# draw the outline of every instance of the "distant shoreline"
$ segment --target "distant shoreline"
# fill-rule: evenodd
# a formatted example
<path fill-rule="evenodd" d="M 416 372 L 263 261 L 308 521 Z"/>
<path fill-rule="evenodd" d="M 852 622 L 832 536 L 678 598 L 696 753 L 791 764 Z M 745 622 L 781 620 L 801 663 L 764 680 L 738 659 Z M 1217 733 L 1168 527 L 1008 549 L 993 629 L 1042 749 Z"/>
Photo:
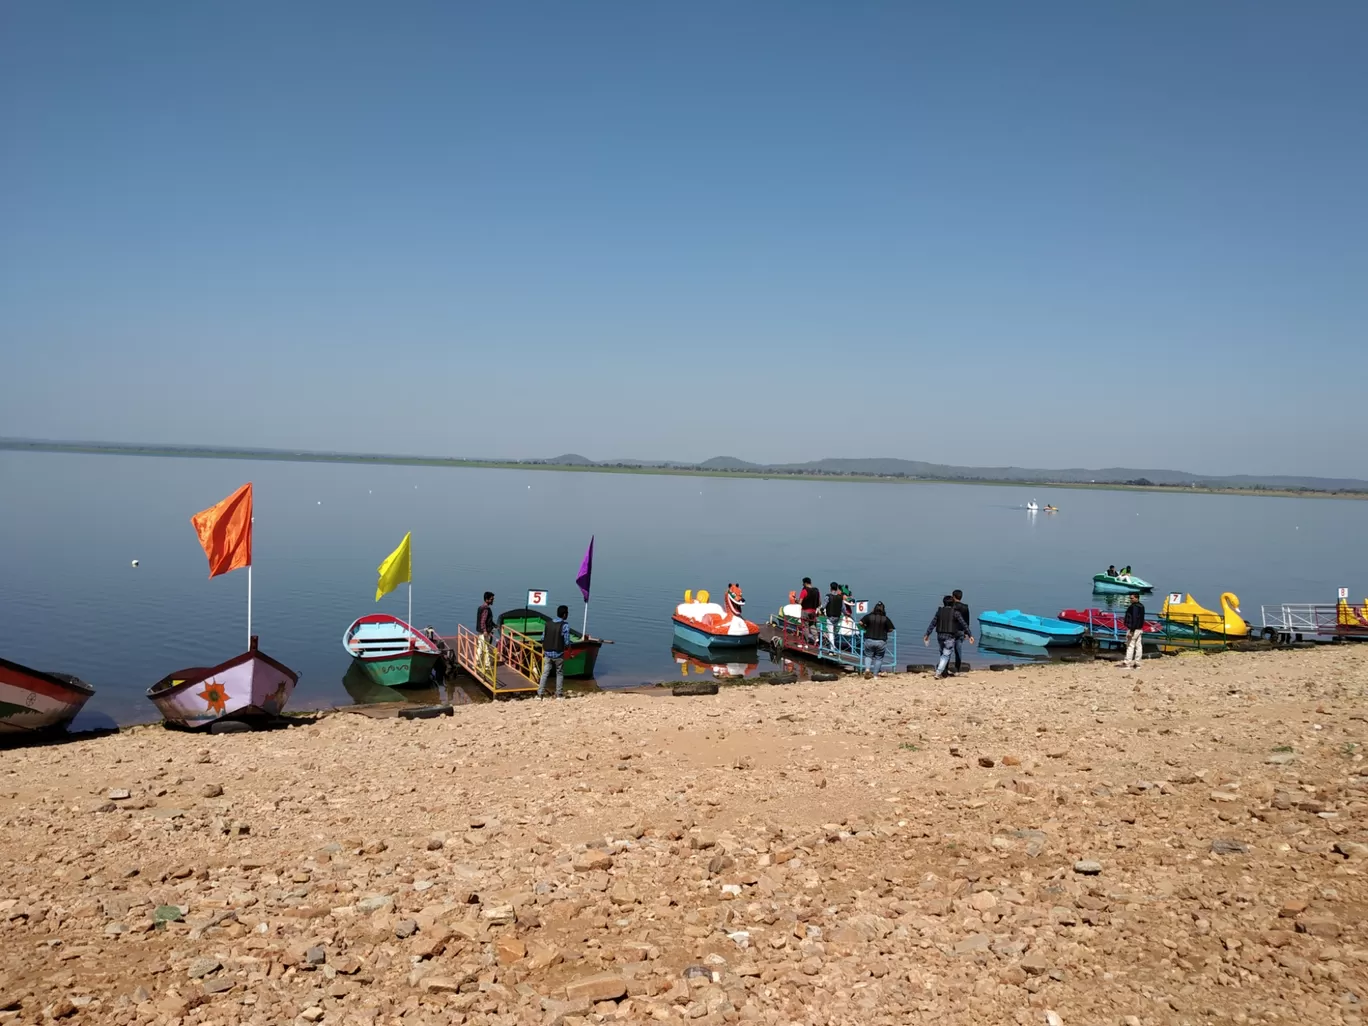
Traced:
<path fill-rule="evenodd" d="M 509 461 L 308 452 L 214 449 L 191 447 L 52 442 L 0 439 L 0 450 L 78 454 L 186 458 L 254 460 L 278 462 L 329 463 L 483 469 L 546 471 L 751 479 L 899 484 L 953 484 L 1084 490 L 1182 493 L 1368 500 L 1368 492 L 1171 485 L 1138 485 L 1119 482 L 1056 482 L 1040 480 L 916 477 L 774 470 L 731 470 L 674 466 L 632 466 L 562 463 L 546 461 Z"/>

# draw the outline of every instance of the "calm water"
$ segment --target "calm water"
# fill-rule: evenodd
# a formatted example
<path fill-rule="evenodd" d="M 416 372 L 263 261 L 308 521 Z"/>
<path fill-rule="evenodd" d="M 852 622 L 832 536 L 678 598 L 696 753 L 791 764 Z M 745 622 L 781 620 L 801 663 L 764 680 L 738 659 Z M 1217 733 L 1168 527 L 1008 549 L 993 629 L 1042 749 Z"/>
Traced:
<path fill-rule="evenodd" d="M 522 606 L 528 588 L 544 588 L 580 622 L 582 602 L 573 581 L 590 534 L 598 536 L 590 631 L 617 642 L 601 651 L 598 684 L 612 688 L 679 676 L 668 617 L 686 587 L 720 594 L 730 580 L 743 584 L 752 620 L 763 620 L 807 575 L 824 588 L 833 579 L 850 584 L 857 598 L 884 601 L 899 630 L 899 662 L 927 659 L 919 639 L 941 594 L 959 586 L 973 610 L 1016 608 L 1051 616 L 1063 607 L 1092 605 L 1091 574 L 1127 562 L 1159 591 L 1187 591 L 1209 608 L 1233 590 L 1252 621 L 1264 602 L 1333 602 L 1339 585 L 1368 594 L 1368 502 L 948 485 L 908 485 L 362 466 L 0 452 L 0 655 L 25 664 L 77 674 L 98 688 L 79 724 L 153 719 L 145 688 L 175 668 L 219 662 L 246 647 L 244 571 L 211 580 L 188 517 L 250 479 L 256 486 L 254 624 L 264 650 L 302 673 L 295 707 L 348 702 L 341 636 L 353 618 L 374 608 L 375 569 L 408 530 L 414 532 L 414 621 L 453 634 L 457 623 L 471 625 L 483 590 L 496 591 L 498 610 Z M 1062 507 L 1058 516 L 1028 515 L 1022 508 L 1029 499 Z M 402 587 L 377 607 L 404 616 L 407 601 Z"/>

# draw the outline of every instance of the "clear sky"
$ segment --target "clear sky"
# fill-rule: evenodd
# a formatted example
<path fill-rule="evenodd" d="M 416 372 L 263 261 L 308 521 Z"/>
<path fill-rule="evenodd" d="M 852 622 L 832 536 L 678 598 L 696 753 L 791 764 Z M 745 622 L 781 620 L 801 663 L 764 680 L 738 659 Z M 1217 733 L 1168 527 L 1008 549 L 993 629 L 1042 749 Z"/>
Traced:
<path fill-rule="evenodd" d="M 0 10 L 0 435 L 474 455 L 700 459 L 723 454 L 764 461 L 887 455 L 977 465 L 1174 467 L 1196 471 L 1368 476 L 1368 2 L 951 3 L 657 2 L 9 2 Z"/>

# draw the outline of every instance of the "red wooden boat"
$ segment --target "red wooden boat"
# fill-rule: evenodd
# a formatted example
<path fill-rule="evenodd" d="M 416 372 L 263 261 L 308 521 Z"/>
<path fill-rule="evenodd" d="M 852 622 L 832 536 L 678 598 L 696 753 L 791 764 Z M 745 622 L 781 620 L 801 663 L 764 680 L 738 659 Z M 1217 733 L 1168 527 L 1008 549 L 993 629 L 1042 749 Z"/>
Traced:
<path fill-rule="evenodd" d="M 1099 609 L 1064 609 L 1058 615 L 1058 619 L 1069 622 L 1087 625 L 1094 629 L 1124 634 L 1126 630 L 1124 622 L 1124 613 L 1120 614 Z M 1161 632 L 1161 625 L 1157 620 L 1146 619 L 1143 629 L 1145 633 Z"/>

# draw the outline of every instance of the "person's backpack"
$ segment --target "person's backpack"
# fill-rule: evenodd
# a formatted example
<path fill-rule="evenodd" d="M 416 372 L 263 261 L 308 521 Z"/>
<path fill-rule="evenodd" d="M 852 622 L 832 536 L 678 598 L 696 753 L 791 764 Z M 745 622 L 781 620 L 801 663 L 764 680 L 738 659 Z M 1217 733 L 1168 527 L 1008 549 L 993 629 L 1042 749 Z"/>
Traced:
<path fill-rule="evenodd" d="M 563 621 L 553 620 L 548 622 L 544 632 L 542 643 L 544 652 L 563 652 L 565 648 L 564 637 L 562 631 Z"/>
<path fill-rule="evenodd" d="M 937 633 L 947 635 L 955 634 L 957 630 L 956 611 L 954 607 L 943 605 L 937 613 Z"/>
<path fill-rule="evenodd" d="M 830 619 L 840 619 L 843 613 L 844 601 L 843 597 L 839 594 L 834 594 L 828 597 L 826 608 L 826 616 Z"/>

